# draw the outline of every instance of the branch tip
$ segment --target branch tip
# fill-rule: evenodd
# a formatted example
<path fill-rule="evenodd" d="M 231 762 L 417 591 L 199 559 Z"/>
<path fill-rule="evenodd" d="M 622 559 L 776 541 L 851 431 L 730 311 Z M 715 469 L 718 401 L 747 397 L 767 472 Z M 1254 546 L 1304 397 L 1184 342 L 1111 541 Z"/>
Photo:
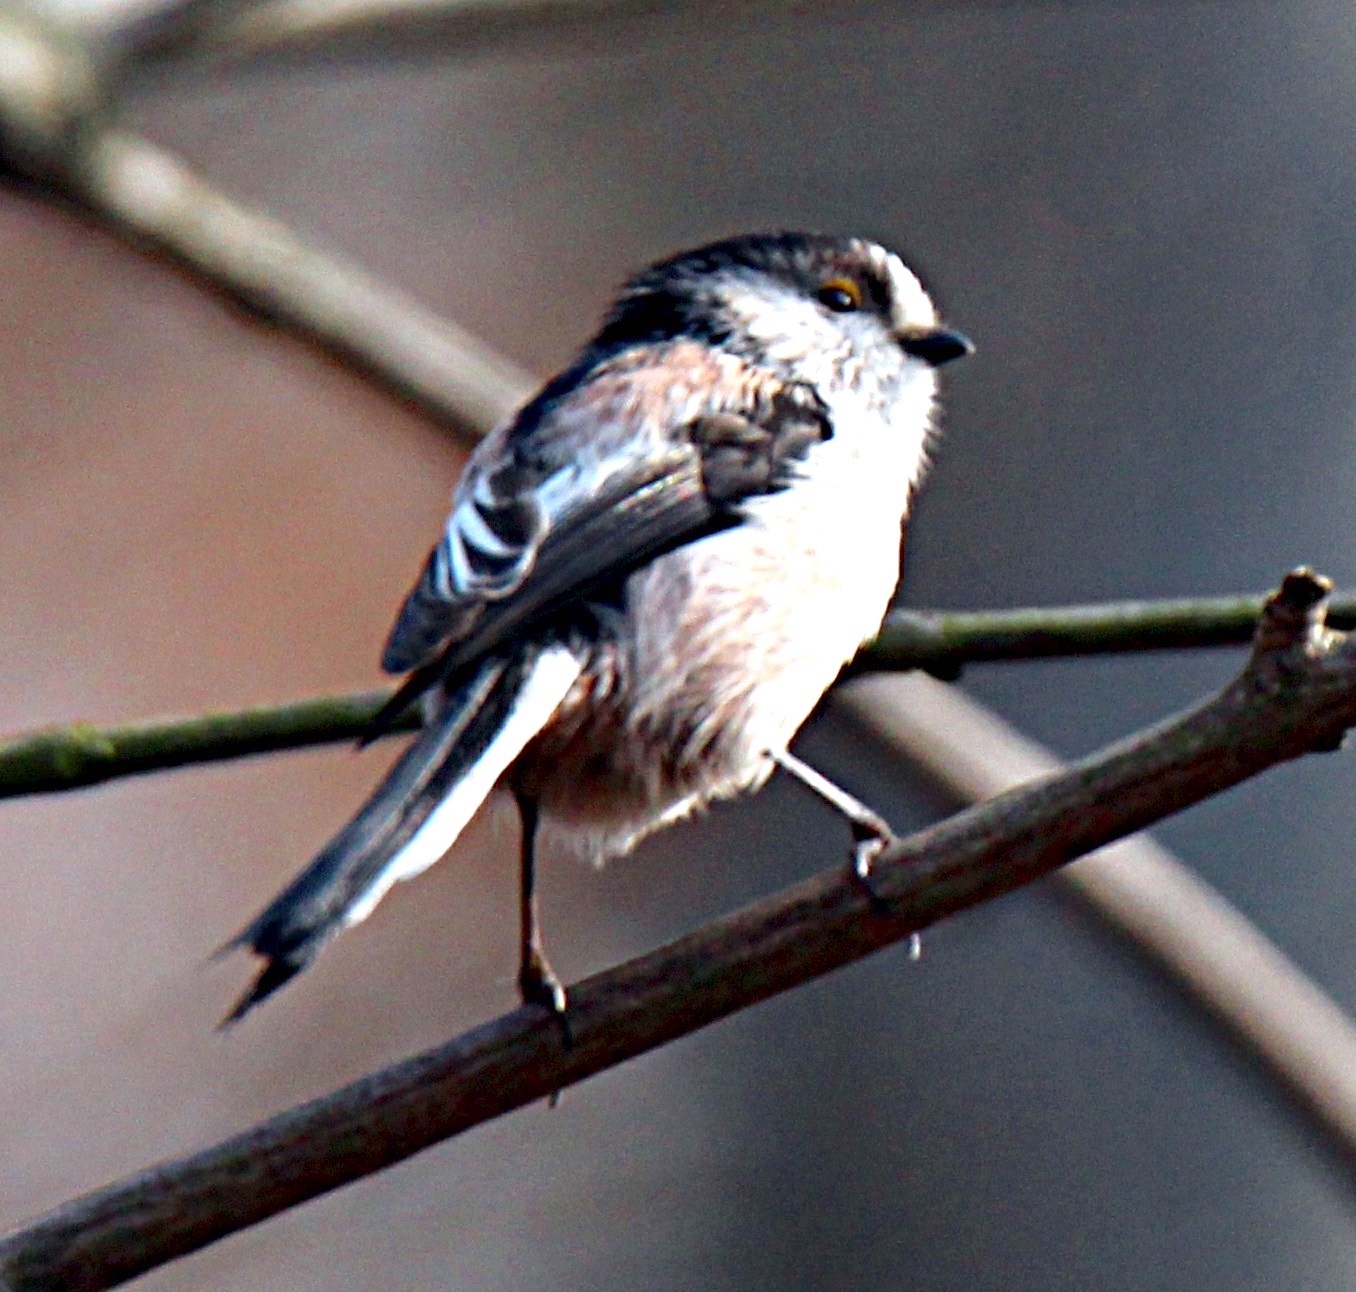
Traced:
<path fill-rule="evenodd" d="M 1284 601 L 1299 608 L 1306 609 L 1317 605 L 1326 599 L 1333 589 L 1332 580 L 1315 572 L 1310 566 L 1298 566 L 1286 574 L 1279 590 L 1273 599 Z"/>
<path fill-rule="evenodd" d="M 1307 566 L 1299 566 L 1285 574 L 1278 589 L 1266 599 L 1254 639 L 1253 658 L 1255 662 L 1267 656 L 1286 652 L 1297 646 L 1314 647 L 1322 643 L 1325 635 L 1329 593 L 1332 589 L 1332 581 Z"/>

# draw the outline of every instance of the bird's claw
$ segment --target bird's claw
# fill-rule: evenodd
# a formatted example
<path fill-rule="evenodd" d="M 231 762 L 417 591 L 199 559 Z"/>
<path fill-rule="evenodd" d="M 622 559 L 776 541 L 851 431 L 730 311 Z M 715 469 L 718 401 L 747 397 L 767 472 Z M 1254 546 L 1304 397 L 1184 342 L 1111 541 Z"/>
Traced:
<path fill-rule="evenodd" d="M 518 982 L 521 998 L 524 1004 L 543 1008 L 554 1016 L 559 1027 L 564 1048 L 570 1051 L 574 1046 L 574 1036 L 569 1017 L 567 992 L 543 955 L 534 949 L 525 959 L 519 973 Z"/>
<path fill-rule="evenodd" d="M 874 914 L 884 914 L 889 912 L 889 903 L 878 890 L 872 879 L 872 867 L 879 854 L 898 837 L 883 818 L 873 815 L 854 819 L 851 823 L 854 844 L 849 864 L 849 878 L 866 896 Z"/>

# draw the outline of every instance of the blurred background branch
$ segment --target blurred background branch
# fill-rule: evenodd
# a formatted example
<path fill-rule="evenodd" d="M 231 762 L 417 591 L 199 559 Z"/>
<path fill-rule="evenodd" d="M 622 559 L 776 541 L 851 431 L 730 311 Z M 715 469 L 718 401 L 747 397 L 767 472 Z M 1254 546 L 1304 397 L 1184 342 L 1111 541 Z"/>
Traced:
<path fill-rule="evenodd" d="M 315 249 L 284 226 L 225 197 L 167 152 L 130 133 L 110 129 L 96 131 L 69 159 L 61 175 L 64 193 L 144 247 L 166 254 L 206 282 L 269 321 L 286 326 L 338 356 L 445 425 L 464 433 L 498 421 L 531 391 L 530 378 L 462 328 L 438 316 L 343 258 Z"/>
<path fill-rule="evenodd" d="M 265 58 L 319 56 L 382 58 L 397 52 L 420 52 L 442 56 L 514 40 L 556 40 L 582 34 L 598 35 L 599 29 L 620 20 L 719 7 L 708 0 L 245 0 L 229 8 L 204 0 L 188 0 L 156 11 L 109 34 L 120 50 L 124 75 L 134 77 L 165 65 L 198 61 L 237 63 Z"/>
<path fill-rule="evenodd" d="M 281 223 L 225 196 L 165 149 L 105 121 L 97 62 L 66 26 L 42 20 L 27 10 L 0 8 L 0 161 L 40 182 L 142 248 L 165 255 L 238 304 L 317 343 L 445 425 L 465 433 L 496 423 L 532 391 L 532 379 L 471 334 L 337 255 L 318 250 Z M 212 7 L 194 5 L 179 11 L 186 21 Z"/>

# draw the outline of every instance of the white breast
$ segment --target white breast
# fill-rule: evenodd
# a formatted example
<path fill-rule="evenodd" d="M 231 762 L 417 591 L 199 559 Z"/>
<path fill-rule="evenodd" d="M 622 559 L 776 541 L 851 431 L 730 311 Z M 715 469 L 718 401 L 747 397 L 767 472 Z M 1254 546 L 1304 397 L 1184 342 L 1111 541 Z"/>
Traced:
<path fill-rule="evenodd" d="M 879 629 L 898 579 L 901 525 L 923 459 L 933 385 L 927 372 L 889 421 L 847 400 L 833 409 L 835 436 L 813 450 L 802 479 L 785 491 L 751 503 L 746 523 L 662 558 L 631 578 L 606 703 L 590 702 L 601 716 L 584 724 L 578 739 L 606 771 L 585 787 L 564 776 L 541 788 L 545 814 L 571 825 L 574 845 L 599 856 L 624 850 L 639 836 L 705 802 L 759 783 L 771 772 L 766 753 L 784 749 L 846 661 Z M 576 747 L 564 761 L 577 764 L 581 750 Z"/>

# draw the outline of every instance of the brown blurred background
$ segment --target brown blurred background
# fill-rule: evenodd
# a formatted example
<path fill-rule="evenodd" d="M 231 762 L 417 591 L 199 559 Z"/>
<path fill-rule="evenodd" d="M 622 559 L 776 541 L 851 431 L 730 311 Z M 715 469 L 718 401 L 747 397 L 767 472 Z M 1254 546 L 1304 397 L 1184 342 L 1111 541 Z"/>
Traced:
<path fill-rule="evenodd" d="M 363 262 L 545 376 L 586 336 L 618 279 L 651 258 L 720 234 L 775 225 L 868 233 L 903 249 L 980 352 L 947 376 L 946 438 L 911 535 L 905 598 L 916 606 L 971 606 L 1259 590 L 1300 559 L 1353 586 L 1356 374 L 1356 11 L 1340 0 L 1203 3 L 954 3 L 664 13 L 452 52 L 164 71 L 132 104 L 132 122 L 235 194 Z M 936 930 L 920 965 L 892 952 L 569 1091 L 557 1112 L 533 1108 L 147 1277 L 146 1288 L 987 1289 L 1348 1289 L 1356 1277 L 1354 1181 L 1252 1067 L 1155 976 L 1045 885 Z M 74 214 L 12 187 L 0 192 L 0 729 L 227 707 L 373 683 L 383 632 L 441 521 L 462 449 L 300 342 L 256 324 Z M 0 805 L 0 1222 L 8 1225 L 125 1171 L 189 1149 L 447 1036 L 513 1004 L 513 836 L 509 815 L 487 814 L 448 863 L 402 889 L 293 987 L 226 1037 L 212 1029 L 247 974 L 243 961 L 203 964 L 354 807 L 391 755 L 390 746 L 277 756 Z M 815 805 L 781 785 L 666 836 L 604 873 L 547 865 L 546 930 L 559 969 L 576 978 L 837 859 L 843 831 Z M 1168 823 L 1160 833 L 1350 1007 L 1356 1000 L 1356 767 L 1348 754 L 1283 770 Z M 1235 657 L 1212 654 L 972 670 L 964 684 L 1064 753 L 1083 751 L 1183 704 L 1228 674 Z M 907 827 L 936 808 L 829 715 L 801 749 Z"/>

